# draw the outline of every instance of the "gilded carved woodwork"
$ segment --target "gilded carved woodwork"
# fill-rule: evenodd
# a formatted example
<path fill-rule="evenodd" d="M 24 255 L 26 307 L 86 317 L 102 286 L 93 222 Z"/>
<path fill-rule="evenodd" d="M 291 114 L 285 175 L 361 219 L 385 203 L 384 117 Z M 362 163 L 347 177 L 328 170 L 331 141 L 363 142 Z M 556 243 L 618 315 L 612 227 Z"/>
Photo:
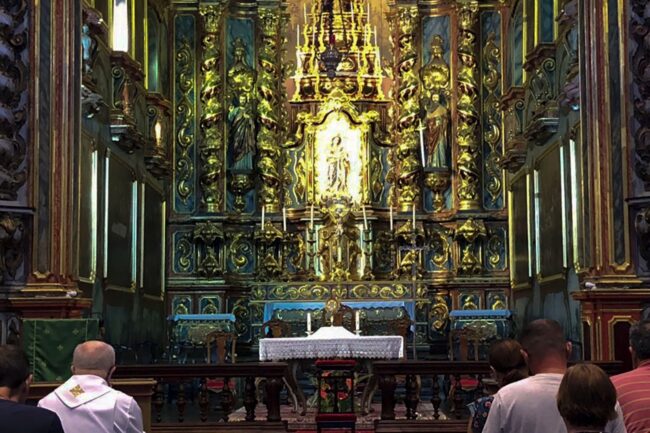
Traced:
<path fill-rule="evenodd" d="M 500 102 L 498 97 L 501 80 L 500 68 L 501 62 L 501 51 L 497 45 L 495 32 L 490 32 L 483 48 L 483 59 L 484 65 L 483 84 L 486 94 L 483 101 L 484 122 L 483 127 L 483 139 L 490 151 L 485 159 L 485 188 L 488 193 L 490 208 L 494 208 L 502 194 L 503 189 L 501 168 L 499 164 L 502 151 L 501 140 L 501 131 L 502 125 L 500 115 Z"/>
<path fill-rule="evenodd" d="M 525 66 L 529 74 L 526 86 L 525 109 L 525 124 L 524 137 L 529 141 L 539 145 L 545 144 L 552 135 L 557 132 L 559 123 L 558 116 L 558 97 L 556 89 L 556 49 L 554 44 L 541 44 L 528 56 Z"/>
<path fill-rule="evenodd" d="M 25 167 L 26 143 L 22 129 L 27 119 L 26 107 L 27 103 L 26 93 L 27 79 L 24 53 L 28 50 L 28 28 L 26 20 L 28 10 L 26 1 L 17 0 L 6 3 L 0 10 L 0 19 L 3 24 L 0 33 L 0 75 L 3 79 L 0 83 L 0 103 L 3 108 L 0 112 L 0 200 L 17 201 L 19 191 L 27 179 L 27 171 Z"/>
<path fill-rule="evenodd" d="M 160 180 L 169 176 L 171 166 L 169 160 L 169 141 L 171 125 L 171 103 L 158 94 L 147 94 L 147 145 L 145 149 L 145 162 L 147 169 Z"/>
<path fill-rule="evenodd" d="M 419 204 L 420 189 L 419 184 L 419 175 L 421 168 L 421 163 L 419 153 L 417 122 L 420 110 L 419 97 L 419 91 L 420 81 L 416 67 L 418 60 L 417 33 L 419 26 L 419 15 L 417 7 L 403 7 L 398 10 L 393 25 L 394 39 L 396 43 L 396 54 L 395 75 L 397 90 L 396 95 L 397 118 L 395 139 L 396 143 L 392 156 L 393 167 L 390 179 L 396 189 L 397 204 L 402 211 L 407 211 Z"/>
<path fill-rule="evenodd" d="M 502 117 L 503 121 L 504 146 L 505 150 L 503 155 L 500 160 L 501 167 L 512 173 L 516 172 L 522 167 L 526 160 L 527 150 L 527 142 L 523 135 L 523 130 L 524 92 L 521 87 L 512 87 L 508 93 L 501 98 Z"/>
<path fill-rule="evenodd" d="M 432 331 L 439 333 L 443 333 L 449 321 L 449 314 L 448 295 L 436 294 L 430 309 L 429 316 L 429 321 Z"/>
<path fill-rule="evenodd" d="M 650 189 L 650 141 L 648 137 L 650 133 L 650 77 L 647 72 L 647 66 L 650 61 L 650 44 L 647 39 L 650 32 L 650 17 L 647 13 L 648 0 L 631 0 L 630 34 L 636 45 L 633 50 L 631 69 L 633 82 L 634 114 L 635 123 L 633 127 L 635 158 L 634 166 L 636 174 L 643 183 L 646 191 Z"/>
<path fill-rule="evenodd" d="M 139 99 L 143 97 L 140 86 L 145 76 L 140 65 L 123 52 L 112 52 L 111 58 L 113 85 L 113 105 L 110 116 L 112 140 L 126 152 L 131 153 L 143 148 L 145 143 L 145 138 L 139 128 L 137 116 L 137 106 Z"/>
<path fill-rule="evenodd" d="M 482 261 L 482 253 L 481 242 L 487 235 L 487 231 L 482 220 L 478 220 L 473 218 L 469 218 L 456 229 L 455 233 L 455 237 L 459 244 L 461 252 L 460 263 L 458 267 L 461 274 L 475 274 L 479 273 L 483 270 Z"/>
<path fill-rule="evenodd" d="M 365 0 L 351 0 L 343 13 L 338 12 L 341 4 L 334 2 L 334 21 L 333 30 L 338 49 L 342 56 L 335 81 L 328 77 L 320 56 L 327 42 L 327 22 L 317 11 L 321 11 L 324 1 L 320 0 L 315 2 L 310 14 L 305 16 L 301 34 L 297 37 L 303 42 L 296 47 L 296 63 L 293 78 L 296 88 L 292 102 L 313 101 L 321 101 L 327 98 L 335 88 L 339 88 L 352 100 L 386 101 L 382 86 L 384 77 L 379 49 L 370 20 L 368 4 Z"/>
<path fill-rule="evenodd" d="M 280 84 L 282 78 L 280 62 L 281 38 L 281 10 L 277 8 L 258 8 L 259 17 L 258 24 L 260 39 L 258 58 L 258 76 L 257 83 L 258 101 L 259 129 L 257 136 L 258 156 L 258 167 L 260 179 L 259 196 L 260 203 L 270 212 L 278 212 L 280 204 L 281 168 L 280 160 L 281 154 L 279 146 L 281 138 L 280 113 L 282 96 L 281 98 Z"/>
<path fill-rule="evenodd" d="M 193 56 L 193 51 L 188 40 L 184 38 L 178 47 L 175 58 L 175 65 L 177 77 L 176 82 L 179 93 L 175 109 L 176 113 L 176 144 L 175 167 L 176 192 L 183 204 L 187 204 L 194 193 L 194 185 L 193 180 L 195 168 L 191 152 L 194 139 L 193 127 L 194 109 L 189 96 L 194 87 Z"/>
<path fill-rule="evenodd" d="M 221 76 L 222 62 L 221 49 L 221 30 L 224 7 L 223 3 L 218 4 L 202 5 L 199 12 L 203 20 L 203 35 L 201 40 L 202 58 L 200 67 L 201 75 L 201 82 L 200 99 L 202 106 L 200 122 L 201 140 L 199 145 L 200 169 L 199 181 L 201 188 L 201 203 L 206 212 L 213 213 L 219 211 L 223 205 L 222 187 L 224 162 L 223 157 L 224 142 L 223 129 L 223 106 L 222 99 L 223 85 Z"/>
<path fill-rule="evenodd" d="M 459 25 L 458 40 L 458 54 L 459 60 L 458 69 L 457 112 L 458 122 L 456 139 L 458 148 L 456 164 L 459 183 L 457 189 L 460 210 L 477 210 L 481 208 L 480 192 L 481 178 L 481 149 L 479 138 L 480 119 L 479 114 L 479 98 L 477 52 L 478 48 L 477 43 L 478 3 L 474 1 L 468 1 L 460 4 L 460 8 L 458 12 Z"/>
<path fill-rule="evenodd" d="M 221 225 L 210 221 L 197 223 L 194 228 L 193 235 L 194 242 L 198 244 L 197 250 L 199 258 L 198 261 L 198 274 L 203 277 L 210 278 L 216 276 L 222 269 L 222 263 L 219 256 L 221 249 L 220 247 L 224 239 L 224 234 Z"/>
<path fill-rule="evenodd" d="M 25 228 L 21 218 L 17 215 L 6 213 L 0 213 L 0 285 L 8 281 L 14 280 L 18 269 L 23 262 L 24 255 L 25 241 L 24 234 Z"/>

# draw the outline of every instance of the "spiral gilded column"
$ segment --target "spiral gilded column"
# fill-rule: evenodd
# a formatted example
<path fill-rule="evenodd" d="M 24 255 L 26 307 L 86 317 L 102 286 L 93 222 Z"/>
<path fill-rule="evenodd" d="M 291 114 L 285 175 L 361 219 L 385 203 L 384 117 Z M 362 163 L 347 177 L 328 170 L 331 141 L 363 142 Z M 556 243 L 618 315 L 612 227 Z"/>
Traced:
<path fill-rule="evenodd" d="M 280 208 L 281 165 L 279 144 L 281 131 L 279 122 L 281 106 L 280 79 L 281 81 L 280 48 L 281 37 L 280 28 L 282 11 L 279 7 L 267 8 L 258 8 L 259 21 L 258 21 L 260 39 L 258 57 L 258 71 L 257 87 L 258 103 L 257 107 L 259 126 L 257 137 L 258 157 L 257 165 L 260 177 L 259 196 L 259 205 L 265 207 L 267 212 L 278 212 Z"/>
<path fill-rule="evenodd" d="M 481 210 L 481 144 L 479 135 L 480 119 L 477 52 L 478 48 L 477 38 L 478 6 L 477 1 L 468 1 L 461 4 L 458 15 L 459 24 L 458 43 L 458 52 L 459 62 L 458 66 L 457 107 L 458 124 L 457 129 L 457 140 L 458 152 L 456 162 L 459 180 L 457 192 L 460 210 Z"/>
<path fill-rule="evenodd" d="M 394 165 L 397 169 L 393 176 L 393 180 L 397 190 L 397 203 L 400 210 L 407 211 L 418 205 L 421 189 L 418 181 L 421 168 L 418 139 L 417 122 L 420 109 L 419 102 L 419 80 L 417 66 L 418 59 L 417 40 L 416 34 L 418 29 L 419 16 L 418 7 L 405 7 L 398 10 L 394 30 L 394 39 L 396 43 L 396 54 L 395 75 L 398 89 L 396 94 L 397 108 L 396 143 L 393 156 Z"/>
<path fill-rule="evenodd" d="M 221 76 L 222 58 L 220 48 L 221 44 L 220 29 L 224 7 L 223 3 L 201 6 L 200 13 L 203 20 L 202 51 L 202 58 L 200 67 L 202 82 L 200 93 L 202 112 L 200 121 L 201 141 L 199 146 L 200 168 L 200 176 L 199 181 L 202 193 L 201 204 L 206 212 L 217 212 L 223 208 L 223 172 L 224 162 L 223 105 L 222 101 L 223 87 L 223 81 Z"/>

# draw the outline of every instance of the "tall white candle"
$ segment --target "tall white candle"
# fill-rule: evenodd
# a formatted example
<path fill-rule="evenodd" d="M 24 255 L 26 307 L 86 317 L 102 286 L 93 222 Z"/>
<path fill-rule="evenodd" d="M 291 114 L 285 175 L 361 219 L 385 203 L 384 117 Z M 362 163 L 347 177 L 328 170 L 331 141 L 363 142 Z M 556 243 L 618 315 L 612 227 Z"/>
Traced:
<path fill-rule="evenodd" d="M 286 211 L 286 207 L 283 207 L 283 229 L 286 233 L 287 227 Z"/>
<path fill-rule="evenodd" d="M 307 14 L 307 7 L 305 2 L 303 5 L 304 20 L 305 26 L 307 22 L 308 21 Z"/>
<path fill-rule="evenodd" d="M 422 167 L 425 167 L 426 165 L 425 151 L 424 144 L 424 128 L 421 119 L 419 121 L 419 131 L 420 151 L 421 155 Z"/>
<path fill-rule="evenodd" d="M 297 28 L 297 33 L 296 31 L 297 39 L 296 46 L 300 46 L 300 26 L 298 23 Z"/>
<path fill-rule="evenodd" d="M 389 218 L 390 224 L 390 230 L 393 231 L 393 209 L 391 205 L 390 208 Z"/>
<path fill-rule="evenodd" d="M 262 206 L 261 215 L 261 224 L 263 230 L 265 223 L 265 205 Z"/>
<path fill-rule="evenodd" d="M 377 26 L 374 26 L 374 45 L 377 46 Z"/>
<path fill-rule="evenodd" d="M 416 209 L 415 204 L 414 202 L 412 209 L 412 220 L 413 228 L 415 231 L 416 221 Z"/>
<path fill-rule="evenodd" d="M 313 230 L 314 224 L 314 206 L 312 203 L 310 210 L 310 228 L 312 228 Z"/>
<path fill-rule="evenodd" d="M 354 31 L 355 26 L 354 13 L 354 2 L 351 2 L 351 14 L 352 28 Z"/>
<path fill-rule="evenodd" d="M 363 219 L 364 225 L 364 229 L 367 230 L 368 228 L 367 216 L 366 213 L 365 206 L 362 205 Z"/>
<path fill-rule="evenodd" d="M 312 328 L 311 325 L 311 314 L 309 311 L 307 314 L 307 332 L 310 333 Z"/>
<path fill-rule="evenodd" d="M 340 244 L 339 243 L 337 250 L 338 263 L 342 261 L 342 249 Z"/>
<path fill-rule="evenodd" d="M 360 319 L 359 310 L 356 310 L 355 313 L 355 330 L 358 331 L 359 331 Z"/>
<path fill-rule="evenodd" d="M 367 5 L 367 18 L 369 24 L 371 20 L 370 19 L 370 2 L 368 2 Z"/>

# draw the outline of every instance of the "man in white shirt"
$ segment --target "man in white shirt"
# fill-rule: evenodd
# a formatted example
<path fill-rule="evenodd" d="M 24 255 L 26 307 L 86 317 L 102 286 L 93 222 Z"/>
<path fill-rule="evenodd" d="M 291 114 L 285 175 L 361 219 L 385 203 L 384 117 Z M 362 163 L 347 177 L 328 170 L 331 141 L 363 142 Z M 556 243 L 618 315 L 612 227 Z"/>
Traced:
<path fill-rule="evenodd" d="M 495 397 L 490 409 L 483 433 L 567 433 L 566 427 L 557 408 L 556 398 L 561 380 L 567 368 L 567 361 L 572 349 L 571 344 L 565 340 L 563 329 L 557 321 L 542 319 L 531 322 L 524 328 L 520 341 L 523 348 L 522 353 L 527 363 L 532 376 L 501 388 Z M 618 417 L 606 425 L 605 433 L 626 433 L 620 406 L 616 404 Z"/>
<path fill-rule="evenodd" d="M 97 433 L 143 433 L 143 426 L 141 410 L 133 398 L 110 387 L 109 382 L 112 375 L 115 370 L 115 353 L 113 348 L 104 342 L 96 341 L 88 341 L 77 346 L 73 355 L 72 371 L 73 376 L 51 393 L 39 401 L 38 406 L 48 409 L 56 413 L 61 420 L 66 433 L 90 432 Z"/>

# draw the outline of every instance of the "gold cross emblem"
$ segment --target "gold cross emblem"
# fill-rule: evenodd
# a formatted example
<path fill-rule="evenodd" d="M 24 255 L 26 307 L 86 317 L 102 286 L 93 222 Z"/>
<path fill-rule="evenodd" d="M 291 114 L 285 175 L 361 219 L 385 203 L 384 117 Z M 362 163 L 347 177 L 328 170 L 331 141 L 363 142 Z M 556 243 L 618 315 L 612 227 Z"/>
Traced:
<path fill-rule="evenodd" d="M 79 386 L 81 385 L 76 385 L 76 386 L 70 389 L 69 392 L 76 398 L 80 395 L 86 392 Z"/>

